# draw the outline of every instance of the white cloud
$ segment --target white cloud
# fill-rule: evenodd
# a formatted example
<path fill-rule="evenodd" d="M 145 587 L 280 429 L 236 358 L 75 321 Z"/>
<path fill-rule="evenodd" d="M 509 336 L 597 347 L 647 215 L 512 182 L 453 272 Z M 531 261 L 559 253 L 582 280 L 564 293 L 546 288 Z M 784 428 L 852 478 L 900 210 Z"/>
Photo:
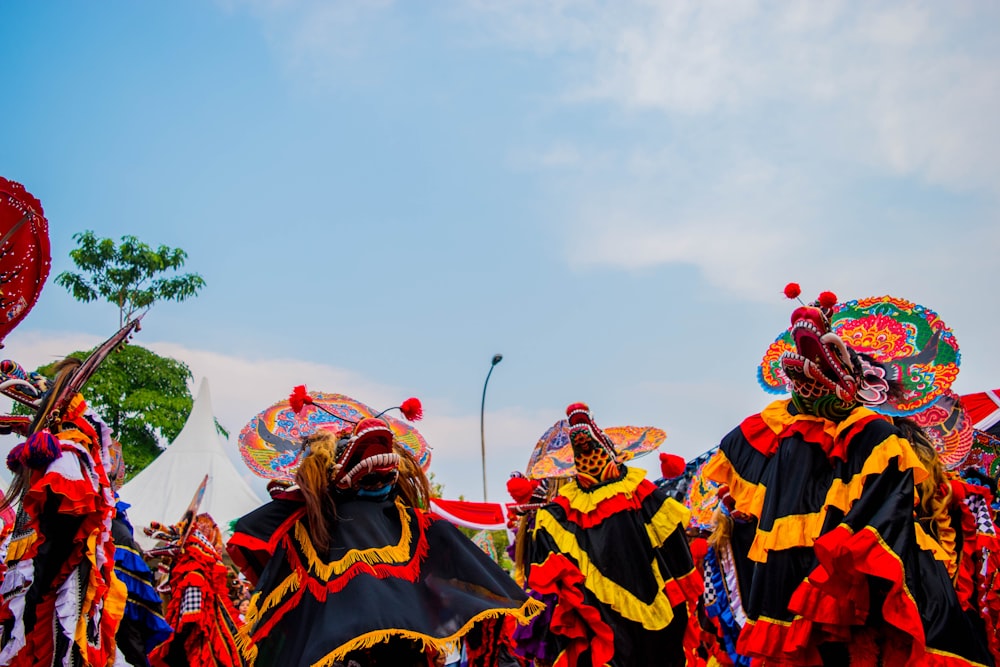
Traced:
<path fill-rule="evenodd" d="M 254 486 L 263 497 L 263 484 L 255 480 L 239 459 L 236 445 L 239 432 L 255 414 L 287 396 L 295 385 L 305 384 L 312 390 L 347 394 L 373 407 L 383 408 L 399 405 L 407 396 L 402 389 L 374 382 L 351 370 L 294 359 L 251 359 L 165 342 L 135 341 L 160 354 L 184 361 L 193 373 L 192 391 L 196 392 L 203 377 L 209 380 L 216 419 L 231 433 L 230 457 L 248 480 L 257 482 Z M 471 500 L 482 500 L 481 451 L 479 415 L 456 415 L 448 401 L 431 396 L 423 397 L 425 418 L 415 425 L 433 448 L 431 469 L 449 497 L 462 495 Z M 511 470 L 523 469 L 535 441 L 555 419 L 549 412 L 509 409 L 497 411 L 489 410 L 485 413 L 488 489 L 491 500 L 504 500 L 506 495 L 505 482 Z M 6 352 L 29 370 L 60 358 L 71 351 L 90 348 L 100 342 L 99 337 L 72 333 L 52 333 L 19 329 L 8 338 Z M 3 454 L 17 442 L 14 438 L 4 438 Z"/>

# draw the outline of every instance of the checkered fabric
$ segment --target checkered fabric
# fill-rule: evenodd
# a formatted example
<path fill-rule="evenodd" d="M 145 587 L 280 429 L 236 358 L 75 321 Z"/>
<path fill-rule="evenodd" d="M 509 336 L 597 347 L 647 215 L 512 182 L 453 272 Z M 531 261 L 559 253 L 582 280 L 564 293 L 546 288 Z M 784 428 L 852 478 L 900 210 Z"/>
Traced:
<path fill-rule="evenodd" d="M 202 593 L 200 589 L 193 586 L 189 586 L 184 589 L 181 602 L 181 615 L 196 613 L 202 612 Z"/>

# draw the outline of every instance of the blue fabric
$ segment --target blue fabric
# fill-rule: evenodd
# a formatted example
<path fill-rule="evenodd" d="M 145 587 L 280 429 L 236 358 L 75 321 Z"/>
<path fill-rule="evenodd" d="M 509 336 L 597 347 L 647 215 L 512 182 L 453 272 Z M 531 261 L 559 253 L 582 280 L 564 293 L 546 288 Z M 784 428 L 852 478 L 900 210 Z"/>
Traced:
<path fill-rule="evenodd" d="M 717 619 L 722 632 L 721 641 L 723 647 L 735 665 L 739 667 L 750 667 L 750 658 L 737 653 L 736 646 L 741 629 L 734 617 L 731 609 L 725 582 L 725 577 L 717 558 L 716 552 L 713 547 L 709 547 L 705 559 L 705 570 L 710 578 L 716 593 L 716 600 L 712 605 L 706 606 L 706 612 L 709 617 Z"/>

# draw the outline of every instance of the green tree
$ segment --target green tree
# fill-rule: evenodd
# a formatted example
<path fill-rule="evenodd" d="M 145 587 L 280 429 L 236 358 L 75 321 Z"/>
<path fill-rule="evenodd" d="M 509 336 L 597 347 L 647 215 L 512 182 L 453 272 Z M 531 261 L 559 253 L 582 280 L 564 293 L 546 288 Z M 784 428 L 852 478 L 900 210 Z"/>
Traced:
<path fill-rule="evenodd" d="M 145 348 L 134 345 L 125 345 L 118 351 L 108 356 L 87 383 L 83 393 L 88 403 L 106 422 L 122 445 L 128 480 L 148 465 L 162 452 L 161 446 L 174 439 L 181 431 L 191 410 L 193 402 L 188 383 L 192 378 L 191 370 L 181 361 L 158 355 Z M 52 377 L 52 364 L 38 369 L 44 376 Z M 89 356 L 90 351 L 78 351 L 71 355 L 84 360 Z"/>
<path fill-rule="evenodd" d="M 161 451 L 160 446 L 175 438 L 185 423 L 193 403 L 188 383 L 192 378 L 191 370 L 182 361 L 160 356 L 140 346 L 126 345 L 118 352 L 109 356 L 89 381 L 84 390 L 85 399 L 109 425 L 122 443 L 128 478 L 145 468 Z M 65 271 L 56 276 L 55 282 L 66 288 L 76 300 L 86 303 L 102 299 L 118 306 L 120 327 L 161 300 L 181 302 L 196 295 L 205 285 L 204 279 L 196 273 L 178 274 L 188 257 L 184 250 L 163 245 L 154 248 L 130 235 L 122 236 L 120 244 L 109 238 L 99 238 L 90 230 L 73 235 L 78 247 L 68 253 L 80 273 Z M 51 367 L 42 367 L 39 372 L 51 376 Z M 90 354 L 77 352 L 72 355 L 84 358 Z"/>
<path fill-rule="evenodd" d="M 56 276 L 55 282 L 66 288 L 76 300 L 86 303 L 101 299 L 117 305 L 119 311 L 119 327 L 131 320 L 136 313 L 147 310 L 157 301 L 167 300 L 180 302 L 194 296 L 206 285 L 200 274 L 160 275 L 179 270 L 184 264 L 188 255 L 181 249 L 161 245 L 155 249 L 131 235 L 122 236 L 120 245 L 109 238 L 99 238 L 90 230 L 72 236 L 79 246 L 70 252 L 70 257 L 82 274 L 65 271 Z"/>

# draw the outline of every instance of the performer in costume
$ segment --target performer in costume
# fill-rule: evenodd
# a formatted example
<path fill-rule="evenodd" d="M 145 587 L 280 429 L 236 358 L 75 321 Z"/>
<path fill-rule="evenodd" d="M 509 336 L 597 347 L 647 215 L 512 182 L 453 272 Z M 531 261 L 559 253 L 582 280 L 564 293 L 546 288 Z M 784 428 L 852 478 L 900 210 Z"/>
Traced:
<path fill-rule="evenodd" d="M 922 407 L 937 398 L 927 392 L 945 389 L 957 371 L 957 346 L 934 312 L 891 297 L 841 304 L 827 291 L 815 303 L 795 310 L 790 330 L 773 345 L 762 368 L 762 379 L 777 377 L 791 389 L 792 399 L 776 401 L 727 435 L 703 474 L 728 488 L 736 511 L 758 522 L 746 558 L 754 564 L 743 602 L 747 619 L 738 639 L 738 652 L 764 664 L 817 665 L 993 665 L 983 633 L 963 611 L 945 565 L 943 550 L 915 519 L 916 488 L 929 474 L 913 448 L 889 419 L 866 406 L 878 406 L 889 414 Z M 887 337 L 857 335 L 868 320 L 886 321 L 893 314 L 918 314 L 932 324 L 927 338 L 915 335 L 922 328 L 899 326 Z M 880 347 L 900 343 L 907 353 L 890 359 Z M 920 390 L 905 385 L 909 369 L 919 375 Z M 792 298 L 798 297 L 798 287 L 791 283 L 785 293 Z M 855 317 L 842 317 L 835 332 L 833 318 L 850 311 Z"/>
<path fill-rule="evenodd" d="M 104 667 L 115 661 L 115 636 L 124 611 L 127 587 L 114 575 L 114 546 L 111 533 L 115 502 L 106 470 L 109 463 L 110 430 L 74 390 L 73 376 L 82 369 L 79 360 L 67 360 L 58 366 L 58 376 L 39 406 L 27 441 L 11 450 L 7 465 L 16 473 L 6 503 L 21 502 L 20 512 L 7 555 L 8 570 L 2 586 L 0 664 L 18 666 L 49 664 Z"/>
<path fill-rule="evenodd" d="M 530 540 L 526 581 L 529 591 L 552 605 L 549 627 L 539 629 L 546 654 L 536 649 L 531 657 L 541 659 L 551 652 L 556 666 L 618 666 L 642 664 L 674 665 L 695 664 L 699 634 L 695 609 L 702 590 L 702 580 L 693 563 L 684 532 L 690 512 L 645 478 L 645 470 L 627 467 L 609 437 L 595 424 L 586 405 L 579 402 L 566 408 L 576 477 L 562 486 L 554 501 L 538 510 Z"/>
<path fill-rule="evenodd" d="M 164 557 L 169 563 L 167 581 L 161 588 L 168 588 L 170 596 L 166 607 L 166 620 L 174 629 L 174 633 L 151 651 L 149 658 L 153 667 L 240 667 L 244 664 L 238 650 L 236 638 L 239 614 L 229 597 L 228 570 L 221 559 L 224 547 L 220 530 L 208 513 L 195 514 L 197 505 L 196 501 L 179 523 L 171 526 L 154 523 L 143 531 L 166 544 L 149 552 Z"/>
<path fill-rule="evenodd" d="M 303 439 L 293 488 L 238 521 L 229 544 L 230 555 L 255 586 L 243 634 L 246 662 L 259 667 L 358 664 L 362 667 L 430 665 L 472 629 L 490 620 L 511 616 L 524 621 L 539 609 L 499 566 L 453 526 L 426 511 L 430 484 L 416 460 L 395 442 L 393 431 L 382 417 L 366 417 L 339 433 L 321 427 Z M 408 400 L 407 419 L 419 416 L 419 402 Z"/>

